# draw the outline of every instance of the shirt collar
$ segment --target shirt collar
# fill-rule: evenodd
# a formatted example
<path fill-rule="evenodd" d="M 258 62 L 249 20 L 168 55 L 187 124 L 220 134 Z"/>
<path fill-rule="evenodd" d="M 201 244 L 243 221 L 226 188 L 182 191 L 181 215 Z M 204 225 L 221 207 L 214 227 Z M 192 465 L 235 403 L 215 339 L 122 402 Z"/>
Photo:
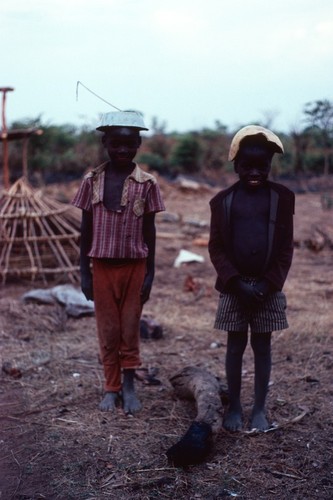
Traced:
<path fill-rule="evenodd" d="M 125 180 L 124 182 L 121 200 L 121 206 L 126 206 L 128 201 L 130 178 L 139 183 L 144 183 L 148 181 L 154 181 L 154 177 L 150 174 L 141 169 L 136 162 L 133 170 Z M 105 170 L 107 163 L 107 161 L 94 169 L 95 174 L 93 178 L 93 203 L 97 203 L 103 201 L 104 189 Z"/>

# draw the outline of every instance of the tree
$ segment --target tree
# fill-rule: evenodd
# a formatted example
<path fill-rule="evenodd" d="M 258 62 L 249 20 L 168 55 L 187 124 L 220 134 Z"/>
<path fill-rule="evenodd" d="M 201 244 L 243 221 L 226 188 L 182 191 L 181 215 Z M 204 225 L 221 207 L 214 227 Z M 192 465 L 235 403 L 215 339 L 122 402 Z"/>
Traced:
<path fill-rule="evenodd" d="M 293 171 L 296 176 L 299 174 L 304 172 L 305 168 L 304 161 L 305 163 L 305 158 L 310 139 L 309 134 L 305 131 L 299 131 L 295 126 L 290 132 L 290 136 L 292 140 L 294 152 L 293 159 Z"/>
<path fill-rule="evenodd" d="M 306 121 L 310 127 L 317 129 L 320 133 L 324 157 L 324 175 L 328 175 L 329 171 L 329 158 L 331 151 L 333 136 L 333 103 L 326 99 L 322 100 L 317 100 L 306 104 L 304 108 L 304 113 L 306 116 Z"/>
<path fill-rule="evenodd" d="M 169 141 L 165 131 L 166 127 L 166 123 L 161 121 L 161 124 L 155 116 L 152 120 L 151 129 L 153 134 L 149 140 L 149 146 L 151 153 L 161 158 L 163 163 L 165 164 L 170 152 L 170 141 Z"/>
<path fill-rule="evenodd" d="M 89 132 L 85 129 L 79 130 L 73 125 L 68 124 L 59 126 L 43 123 L 40 116 L 39 117 L 15 121 L 11 124 L 10 130 L 33 128 L 37 128 L 43 131 L 43 135 L 34 135 L 29 138 L 28 157 L 28 162 L 29 166 L 28 173 L 29 180 L 35 183 L 51 182 L 79 178 L 89 166 L 96 164 L 98 156 L 99 141 L 96 141 L 96 132 Z M 11 180 L 13 181 L 22 175 L 22 140 L 11 141 L 10 156 L 10 162 Z"/>
<path fill-rule="evenodd" d="M 204 129 L 200 131 L 200 141 L 202 153 L 202 162 L 203 168 L 205 171 L 219 171 L 223 168 L 224 164 L 227 160 L 228 154 L 228 150 L 229 146 L 226 134 L 226 127 L 221 132 L 222 128 L 218 130 L 208 129 Z"/>
<path fill-rule="evenodd" d="M 189 133 L 180 138 L 175 147 L 172 153 L 171 158 L 171 163 L 176 166 L 180 167 L 181 170 L 186 173 L 194 173 L 200 171 L 201 147 L 198 139 L 194 133 Z"/>

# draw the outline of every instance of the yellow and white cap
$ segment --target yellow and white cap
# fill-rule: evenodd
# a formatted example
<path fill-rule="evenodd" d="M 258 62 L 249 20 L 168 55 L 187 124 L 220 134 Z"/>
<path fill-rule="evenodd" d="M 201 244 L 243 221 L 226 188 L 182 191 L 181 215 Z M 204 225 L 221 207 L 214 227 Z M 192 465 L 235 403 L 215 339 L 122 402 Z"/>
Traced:
<path fill-rule="evenodd" d="M 283 153 L 284 151 L 283 145 L 278 136 L 268 129 L 261 126 L 255 125 L 249 125 L 242 128 L 237 132 L 233 138 L 230 146 L 228 160 L 233 162 L 238 152 L 242 141 L 245 137 L 252 136 L 261 135 L 265 137 L 267 141 L 275 145 L 275 152 L 279 153 Z"/>

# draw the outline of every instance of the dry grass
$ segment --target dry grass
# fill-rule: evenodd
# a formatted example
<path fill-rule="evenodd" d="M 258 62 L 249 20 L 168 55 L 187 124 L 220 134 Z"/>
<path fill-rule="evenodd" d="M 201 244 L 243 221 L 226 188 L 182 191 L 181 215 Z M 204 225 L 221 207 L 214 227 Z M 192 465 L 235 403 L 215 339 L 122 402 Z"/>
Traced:
<path fill-rule="evenodd" d="M 158 218 L 158 232 L 164 236 L 158 239 L 155 287 L 145 311 L 163 326 L 164 339 L 142 341 L 143 366 L 156 368 L 161 385 L 154 386 L 138 381 L 137 386 L 144 408 L 136 418 L 125 417 L 120 409 L 114 416 L 97 410 L 102 388 L 102 368 L 98 361 L 94 318 L 68 319 L 60 307 L 20 303 L 21 294 L 32 287 L 31 283 L 8 284 L 0 289 L 0 321 L 1 363 L 7 363 L 7 373 L 1 372 L 0 385 L 2 498 L 23 499 L 156 499 L 220 499 L 233 496 L 244 499 L 333 498 L 332 382 L 333 360 L 332 330 L 333 324 L 332 304 L 333 284 L 332 250 L 327 248 L 315 255 L 303 246 L 296 248 L 294 262 L 286 287 L 290 329 L 273 335 L 273 367 L 268 406 L 270 419 L 280 425 L 278 429 L 265 434 L 229 433 L 222 430 L 206 463 L 183 470 L 170 467 L 164 454 L 186 431 L 196 414 L 194 404 L 174 398 L 168 378 L 185 365 L 199 365 L 224 378 L 225 335 L 212 328 L 218 294 L 213 289 L 215 276 L 205 247 L 193 245 L 195 237 L 206 238 L 207 224 L 196 225 L 194 221 L 209 222 L 207 203 L 214 191 L 204 190 L 199 194 L 185 193 L 163 185 L 168 211 L 182 215 L 179 222 L 164 222 L 162 217 Z M 297 197 L 296 239 L 303 242 L 309 237 L 314 226 L 332 223 L 332 213 L 323 211 L 315 193 Z M 251 409 L 253 389 L 253 362 L 251 350 L 247 348 L 244 361 L 243 392 L 244 411 L 246 419 Z M 205 256 L 205 263 L 173 268 L 173 261 L 182 247 Z M 184 284 L 190 274 L 198 287 L 193 291 L 185 291 Z M 181 238 L 164 237 L 169 233 L 181 234 Z"/>

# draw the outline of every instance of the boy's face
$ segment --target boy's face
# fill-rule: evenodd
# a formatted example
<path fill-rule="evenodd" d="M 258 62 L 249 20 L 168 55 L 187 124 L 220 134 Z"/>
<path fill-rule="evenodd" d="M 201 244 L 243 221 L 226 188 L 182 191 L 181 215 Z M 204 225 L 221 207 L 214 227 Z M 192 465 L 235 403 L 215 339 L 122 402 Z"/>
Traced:
<path fill-rule="evenodd" d="M 263 185 L 266 181 L 271 168 L 272 153 L 263 147 L 251 146 L 246 146 L 241 148 L 236 158 L 234 165 L 235 172 L 239 175 L 239 178 L 246 188 L 251 189 L 255 189 Z"/>
<path fill-rule="evenodd" d="M 118 127 L 106 132 L 102 140 L 103 144 L 106 149 L 113 165 L 120 167 L 125 167 L 129 166 L 134 158 L 141 143 L 141 138 L 137 130 L 127 127 Z"/>

